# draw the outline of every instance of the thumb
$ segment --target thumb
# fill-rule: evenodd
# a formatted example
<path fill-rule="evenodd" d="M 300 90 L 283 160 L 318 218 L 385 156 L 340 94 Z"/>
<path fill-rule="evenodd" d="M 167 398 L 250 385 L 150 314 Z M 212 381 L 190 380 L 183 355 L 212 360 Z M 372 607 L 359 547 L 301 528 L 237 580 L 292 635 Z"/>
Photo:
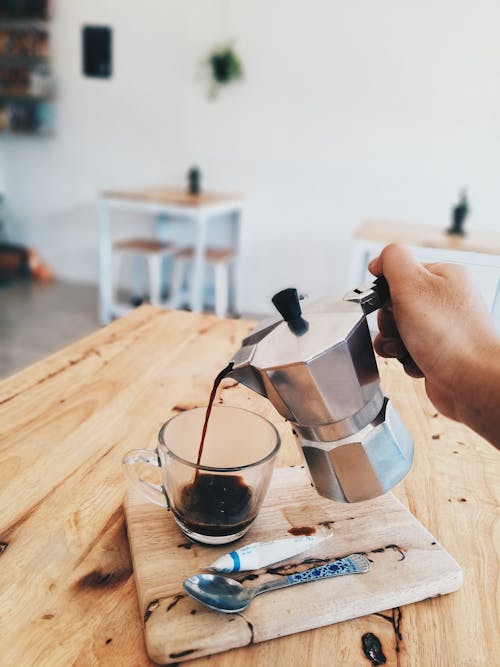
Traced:
<path fill-rule="evenodd" d="M 410 281 L 418 275 L 423 269 L 422 265 L 418 262 L 407 246 L 392 243 L 385 247 L 378 257 L 374 258 L 368 265 L 369 270 L 374 276 L 384 275 L 388 282 L 390 287 L 392 287 L 401 283 Z"/>

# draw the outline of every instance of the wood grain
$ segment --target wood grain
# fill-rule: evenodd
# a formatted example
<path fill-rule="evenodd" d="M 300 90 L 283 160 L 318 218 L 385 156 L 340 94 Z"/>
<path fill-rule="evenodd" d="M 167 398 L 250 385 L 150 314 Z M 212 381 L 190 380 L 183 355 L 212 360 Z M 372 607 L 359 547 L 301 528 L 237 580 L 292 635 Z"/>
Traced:
<path fill-rule="evenodd" d="M 158 310 L 147 306 L 0 383 L 0 665 L 151 665 L 145 649 L 142 618 L 138 606 L 122 508 L 125 486 L 119 464 L 126 450 L 154 445 L 160 425 L 179 410 L 205 404 L 213 377 L 232 356 L 252 325 L 244 320 L 220 320 L 211 316 Z M 464 583 L 457 593 L 403 607 L 398 642 L 391 623 L 392 611 L 381 616 L 372 615 L 201 659 L 193 663 L 227 667 L 235 665 L 312 664 L 317 667 L 371 665 L 362 652 L 361 636 L 372 632 L 381 642 L 388 665 L 495 665 L 500 654 L 498 579 L 498 549 L 499 457 L 495 449 L 469 430 L 440 416 L 426 399 L 422 383 L 406 377 L 396 362 L 379 361 L 383 385 L 415 439 L 416 459 L 407 479 L 395 489 L 397 496 L 463 567 Z M 288 426 L 267 401 L 229 380 L 221 395 L 222 402 L 255 410 L 276 423 L 284 443 L 277 465 L 301 463 Z"/>
<path fill-rule="evenodd" d="M 349 505 L 334 503 L 319 496 L 313 489 L 303 466 L 276 469 L 268 496 L 254 525 L 239 546 L 253 542 L 290 537 L 290 530 L 304 527 L 331 535 L 325 542 L 304 554 L 282 564 L 252 573 L 250 585 L 303 570 L 356 552 L 366 553 L 372 562 L 372 570 L 364 575 L 325 580 L 259 597 L 243 613 L 226 615 L 207 609 L 186 595 L 181 582 L 190 575 L 207 569 L 213 561 L 228 551 L 228 546 L 212 548 L 188 542 L 167 510 L 149 503 L 134 489 L 129 490 L 126 501 L 126 516 L 140 608 L 144 621 L 148 654 L 159 663 L 170 663 L 223 651 L 386 610 L 455 591 L 462 584 L 462 572 L 459 566 L 395 497 L 390 493 L 371 501 Z M 248 573 L 236 577 L 245 582 Z"/>

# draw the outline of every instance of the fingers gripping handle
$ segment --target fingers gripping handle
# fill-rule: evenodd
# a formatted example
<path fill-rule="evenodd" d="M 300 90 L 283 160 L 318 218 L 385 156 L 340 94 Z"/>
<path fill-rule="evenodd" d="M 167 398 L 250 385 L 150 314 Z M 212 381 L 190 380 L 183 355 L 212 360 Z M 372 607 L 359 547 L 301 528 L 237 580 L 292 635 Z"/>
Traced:
<path fill-rule="evenodd" d="M 388 282 L 384 275 L 379 275 L 375 280 L 373 284 L 373 290 L 376 294 L 379 302 L 378 308 L 384 305 L 386 301 L 390 300 L 390 290 Z"/>
<path fill-rule="evenodd" d="M 157 468 L 161 468 L 161 465 L 157 451 L 148 449 L 136 449 L 127 453 L 122 462 L 122 469 L 127 480 L 147 499 L 160 506 L 169 508 L 167 493 L 163 485 L 156 484 L 145 479 L 141 475 L 140 471 L 142 466 L 146 465 Z"/>

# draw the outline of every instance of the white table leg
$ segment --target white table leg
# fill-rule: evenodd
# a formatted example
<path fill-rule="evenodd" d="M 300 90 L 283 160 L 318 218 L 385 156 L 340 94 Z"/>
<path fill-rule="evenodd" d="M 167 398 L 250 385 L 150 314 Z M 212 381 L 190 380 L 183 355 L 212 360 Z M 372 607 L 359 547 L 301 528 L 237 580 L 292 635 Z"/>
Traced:
<path fill-rule="evenodd" d="M 149 285 L 150 303 L 155 306 L 159 307 L 161 304 L 161 297 L 162 287 L 161 283 L 162 267 L 162 263 L 163 257 L 160 255 L 149 255 L 147 258 L 148 265 Z"/>
<path fill-rule="evenodd" d="M 100 199 L 98 205 L 99 231 L 99 256 L 100 260 L 99 277 L 99 320 L 103 326 L 109 324 L 112 318 L 112 253 L 109 211 L 107 203 L 104 199 Z"/>
<path fill-rule="evenodd" d="M 156 222 L 155 226 L 156 232 L 156 239 L 159 241 L 165 242 L 169 241 L 168 230 L 168 225 L 169 221 L 167 213 L 161 213 L 156 216 Z M 170 298 L 171 286 L 167 278 L 167 263 L 168 261 L 165 257 L 161 259 L 160 266 L 160 298 L 163 299 L 168 293 L 168 298 Z"/>
<path fill-rule="evenodd" d="M 203 289 L 205 265 L 206 231 L 207 218 L 202 215 L 198 215 L 194 221 L 196 226 L 195 247 L 195 251 L 193 261 L 193 273 L 190 298 L 190 307 L 193 312 L 201 312 L 203 308 Z"/>
<path fill-rule="evenodd" d="M 225 318 L 228 316 L 228 280 L 229 266 L 221 262 L 217 262 L 213 265 L 215 296 L 215 312 L 218 317 Z"/>
<path fill-rule="evenodd" d="M 228 268 L 229 274 L 229 299 L 228 310 L 231 315 L 236 316 L 240 314 L 239 305 L 239 291 L 238 287 L 239 283 L 240 259 L 241 217 L 242 219 L 242 210 L 235 210 L 231 215 L 231 225 L 230 229 L 231 239 L 231 245 L 234 249 L 235 255 L 234 261 L 230 263 Z"/>

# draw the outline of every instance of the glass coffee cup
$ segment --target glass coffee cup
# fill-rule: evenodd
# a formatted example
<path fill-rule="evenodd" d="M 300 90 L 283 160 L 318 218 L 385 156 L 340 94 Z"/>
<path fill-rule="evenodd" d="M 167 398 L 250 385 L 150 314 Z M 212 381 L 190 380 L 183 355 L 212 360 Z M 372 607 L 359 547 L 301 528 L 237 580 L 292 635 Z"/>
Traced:
<path fill-rule="evenodd" d="M 143 449 L 129 451 L 122 462 L 126 478 L 149 500 L 171 510 L 175 520 L 185 535 L 195 541 L 213 545 L 229 543 L 243 536 L 256 518 L 268 489 L 276 456 L 280 446 L 279 433 L 273 424 L 261 416 L 241 408 L 215 405 L 210 416 L 201 461 L 197 464 L 201 434 L 207 408 L 197 408 L 178 414 L 163 425 L 159 433 L 157 450 Z M 141 464 L 160 468 L 162 485 L 155 484 L 141 477 Z"/>

